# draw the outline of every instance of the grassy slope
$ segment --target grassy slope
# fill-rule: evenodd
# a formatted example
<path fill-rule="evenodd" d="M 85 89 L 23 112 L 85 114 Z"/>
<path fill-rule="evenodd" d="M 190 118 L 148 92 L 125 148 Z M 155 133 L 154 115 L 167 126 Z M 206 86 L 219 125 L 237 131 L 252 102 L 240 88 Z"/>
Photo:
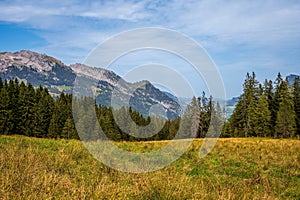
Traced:
<path fill-rule="evenodd" d="M 170 166 L 156 172 L 140 174 L 123 173 L 109 168 L 100 163 L 91 156 L 79 141 L 37 139 L 18 136 L 0 136 L 0 199 L 53 199 L 91 199 L 300 199 L 300 140 L 280 140 L 252 138 L 248 139 L 220 139 L 212 152 L 203 159 L 198 158 L 198 150 L 203 140 L 196 140 L 188 152 Z M 166 142 L 131 143 L 121 142 L 119 146 L 136 151 L 141 151 L 145 149 L 161 147 Z"/>

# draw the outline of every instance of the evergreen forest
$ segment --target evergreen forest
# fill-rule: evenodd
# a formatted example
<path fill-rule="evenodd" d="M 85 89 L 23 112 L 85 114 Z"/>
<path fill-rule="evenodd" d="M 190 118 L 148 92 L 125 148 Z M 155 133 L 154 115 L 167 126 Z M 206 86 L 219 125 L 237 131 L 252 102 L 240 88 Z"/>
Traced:
<path fill-rule="evenodd" d="M 129 107 L 130 118 L 139 126 L 147 126 L 154 120 L 153 126 L 161 126 L 157 134 L 146 138 L 133 136 L 123 131 L 115 121 L 114 116 L 118 116 L 124 124 L 130 123 L 128 118 L 125 113 L 127 108 L 122 108 L 115 110 L 111 107 L 106 107 L 98 104 L 91 98 L 87 97 L 73 98 L 71 94 L 66 94 L 62 93 L 56 97 L 52 97 L 47 88 L 40 87 L 34 88 L 30 83 L 26 84 L 17 80 L 0 80 L 0 134 L 9 135 L 17 134 L 22 135 L 43 138 L 53 138 L 80 139 L 76 130 L 86 130 L 88 133 L 91 129 L 91 116 L 84 115 L 84 117 L 78 118 L 72 114 L 72 100 L 74 106 L 79 106 L 76 112 L 86 112 L 79 102 L 92 102 L 99 123 L 107 138 L 117 141 L 134 141 L 157 140 L 166 140 L 173 139 L 179 130 L 187 133 L 184 138 L 191 137 L 202 138 L 206 136 L 220 136 L 213 133 L 209 133 L 209 127 L 211 123 L 213 132 L 221 132 L 221 137 L 270 137 L 275 138 L 300 137 L 300 81 L 297 77 L 293 84 L 283 79 L 279 72 L 274 82 L 270 80 L 265 80 L 263 84 L 257 81 L 255 73 L 247 73 L 243 86 L 243 92 L 240 96 L 235 109 L 231 117 L 225 120 L 224 112 L 219 104 L 216 104 L 211 96 L 207 98 L 204 92 L 201 97 L 194 97 L 186 109 L 189 117 L 182 116 L 174 119 L 167 119 L 163 120 L 157 117 L 146 117 Z M 189 121 L 188 131 L 184 128 L 185 121 Z M 217 128 L 223 127 L 222 131 Z M 90 139 L 94 139 L 91 135 Z"/>

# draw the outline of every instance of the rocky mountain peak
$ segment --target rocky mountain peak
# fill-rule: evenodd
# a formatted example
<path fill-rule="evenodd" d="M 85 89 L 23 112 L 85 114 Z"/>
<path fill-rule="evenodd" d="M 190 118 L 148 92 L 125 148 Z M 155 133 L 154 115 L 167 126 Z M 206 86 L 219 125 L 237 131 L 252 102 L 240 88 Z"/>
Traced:
<path fill-rule="evenodd" d="M 122 102 L 125 99 L 129 100 L 130 106 L 141 113 L 146 116 L 151 106 L 157 104 L 162 105 L 166 111 L 169 118 L 174 118 L 180 115 L 181 111 L 180 105 L 175 101 L 157 88 L 148 81 L 142 81 L 134 83 L 127 82 L 115 73 L 107 69 L 92 67 L 78 63 L 68 66 L 64 64 L 59 60 L 50 56 L 29 51 L 22 50 L 22 51 L 12 53 L 6 52 L 0 53 L 0 76 L 2 79 L 11 80 L 16 78 L 31 83 L 34 87 L 42 86 L 47 88 L 54 96 L 59 94 L 61 92 L 72 92 L 76 79 L 85 83 L 89 83 L 95 95 L 97 103 L 106 106 L 110 106 L 112 93 L 116 94 Z"/>
<path fill-rule="evenodd" d="M 55 58 L 52 57 L 45 54 L 41 54 L 27 50 L 20 50 L 22 51 L 12 53 L 8 52 L 4 52 L 0 53 L 0 71 L 2 72 L 6 71 L 8 67 L 12 66 L 20 68 L 25 67 L 23 66 L 30 67 L 36 70 L 36 71 L 41 72 L 49 71 L 54 67 L 58 65 L 62 67 L 68 67 L 60 61 Z"/>
<path fill-rule="evenodd" d="M 114 86 L 116 86 L 117 82 L 122 78 L 113 72 L 106 69 L 102 68 L 91 67 L 83 64 L 77 63 L 75 64 L 70 65 L 71 69 L 78 75 L 82 75 L 85 76 L 98 80 L 106 81 L 107 82 Z"/>

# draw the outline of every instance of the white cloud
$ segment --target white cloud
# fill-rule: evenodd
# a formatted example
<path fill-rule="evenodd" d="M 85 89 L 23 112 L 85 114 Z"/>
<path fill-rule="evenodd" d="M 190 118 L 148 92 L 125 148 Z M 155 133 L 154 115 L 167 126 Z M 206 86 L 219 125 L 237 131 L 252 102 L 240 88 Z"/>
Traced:
<path fill-rule="evenodd" d="M 101 30 L 107 32 L 114 32 L 124 30 L 135 27 L 152 26 L 163 26 L 177 30 L 182 31 L 188 35 L 196 38 L 209 47 L 217 48 L 217 46 L 237 44 L 244 43 L 248 45 L 263 44 L 273 44 L 277 42 L 291 43 L 300 38 L 300 4 L 294 1 L 231 1 L 213 0 L 189 1 L 179 0 L 167 2 L 165 1 L 125 1 L 121 0 L 113 1 L 56 1 L 46 0 L 37 2 L 32 0 L 27 1 L 13 0 L 0 2 L 1 15 L 0 16 L 0 21 L 23 23 L 32 28 L 48 30 L 62 30 L 72 28 L 83 28 L 90 31 Z M 114 26 L 113 22 L 108 22 L 108 24 L 101 24 L 106 20 L 124 20 Z"/>
<path fill-rule="evenodd" d="M 52 0 L 42 0 L 38 1 L 32 0 L 1 0 L 0 5 L 0 21 L 20 24 L 35 31 L 34 32 L 47 41 L 47 45 L 36 50 L 61 58 L 64 62 L 69 63 L 82 61 L 92 48 L 107 38 L 122 31 L 127 30 L 152 26 L 159 26 L 173 29 L 181 32 L 193 38 L 207 49 L 211 55 L 217 57 L 216 63 L 222 68 L 233 69 L 240 69 L 245 71 L 254 70 L 248 66 L 256 66 L 257 70 L 264 69 L 269 70 L 273 65 L 279 70 L 290 67 L 288 70 L 299 71 L 299 67 L 300 35 L 300 1 L 282 0 L 275 1 L 271 0 L 263 1 L 256 0 L 252 1 L 192 0 L 157 1 L 153 0 L 135 1 L 118 0 L 114 1 Z M 271 72 L 277 73 L 277 69 Z"/>
<path fill-rule="evenodd" d="M 103 19 L 115 19 L 131 21 L 136 21 L 142 19 L 147 16 L 146 12 L 145 12 L 143 3 L 141 2 L 133 3 L 135 2 L 127 2 L 119 0 L 120 1 L 107 1 L 101 2 L 95 1 L 91 3 L 85 3 L 85 1 L 80 2 L 68 1 L 63 3 L 59 3 L 54 1 L 34 2 L 30 3 L 30 1 L 25 2 L 13 1 L 0 2 L 1 13 L 0 17 L 0 21 L 15 22 L 26 22 L 34 24 L 37 20 L 32 19 L 38 17 L 36 18 L 51 16 L 80 17 L 95 18 L 100 20 Z"/>

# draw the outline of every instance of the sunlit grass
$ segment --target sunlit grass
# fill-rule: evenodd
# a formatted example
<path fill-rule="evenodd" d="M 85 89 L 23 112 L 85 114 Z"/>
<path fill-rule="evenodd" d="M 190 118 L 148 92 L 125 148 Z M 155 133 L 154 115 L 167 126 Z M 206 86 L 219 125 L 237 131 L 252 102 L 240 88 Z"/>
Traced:
<path fill-rule="evenodd" d="M 179 159 L 162 170 L 149 173 L 132 174 L 114 170 L 100 163 L 85 149 L 80 141 L 70 140 L 54 140 L 30 138 L 19 136 L 0 136 L 0 199 L 53 199 L 91 199 L 300 199 L 300 140 L 280 140 L 256 138 L 240 139 L 219 139 L 216 146 L 210 154 L 201 160 L 198 153 L 203 140 L 195 140 L 186 153 Z M 160 142 L 121 142 L 116 144 L 127 150 L 138 152 L 147 152 L 155 150 L 167 144 L 168 140 Z"/>

